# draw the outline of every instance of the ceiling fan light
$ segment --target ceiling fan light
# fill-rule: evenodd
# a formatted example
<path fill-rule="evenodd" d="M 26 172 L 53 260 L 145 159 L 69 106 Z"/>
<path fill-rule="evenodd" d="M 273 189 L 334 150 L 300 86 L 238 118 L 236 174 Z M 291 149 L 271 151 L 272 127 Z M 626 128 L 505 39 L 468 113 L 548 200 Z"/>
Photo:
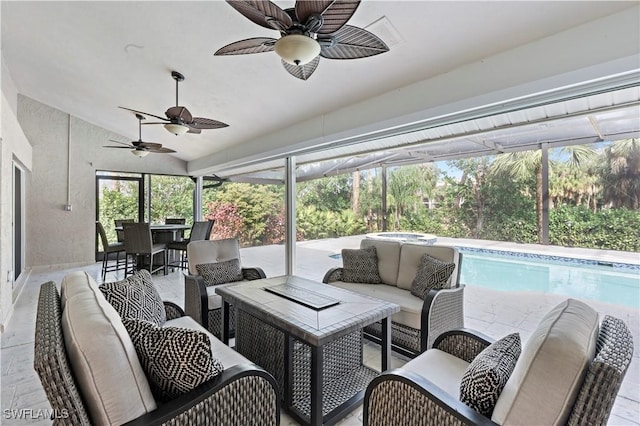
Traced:
<path fill-rule="evenodd" d="M 132 149 L 132 154 L 136 156 L 141 158 L 147 156 L 149 153 L 150 152 L 145 150 L 139 149 L 134 149 L 133 151 Z"/>
<path fill-rule="evenodd" d="M 171 133 L 178 136 L 186 133 L 189 131 L 189 127 L 184 125 L 172 123 L 169 123 L 164 125 L 165 129 L 169 131 Z"/>
<path fill-rule="evenodd" d="M 293 34 L 282 37 L 275 43 L 275 52 L 286 62 L 292 65 L 297 65 L 299 66 L 307 64 L 320 54 L 321 49 L 319 43 L 311 37 L 299 34 Z"/>

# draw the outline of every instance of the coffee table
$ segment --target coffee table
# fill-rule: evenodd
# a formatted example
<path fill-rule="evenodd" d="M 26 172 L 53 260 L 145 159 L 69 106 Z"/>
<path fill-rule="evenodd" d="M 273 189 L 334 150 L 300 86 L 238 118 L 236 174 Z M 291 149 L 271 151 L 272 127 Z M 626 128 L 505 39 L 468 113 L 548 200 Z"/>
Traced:
<path fill-rule="evenodd" d="M 362 401 L 367 384 L 380 373 L 362 365 L 362 328 L 377 321 L 382 321 L 381 371 L 389 370 L 390 366 L 391 323 L 389 317 L 400 310 L 399 305 L 296 276 L 281 276 L 231 285 L 216 289 L 222 300 L 222 341 L 229 344 L 229 306 L 235 309 L 235 337 L 236 351 L 267 370 L 276 378 L 286 410 L 301 423 L 315 425 L 336 423 Z"/>

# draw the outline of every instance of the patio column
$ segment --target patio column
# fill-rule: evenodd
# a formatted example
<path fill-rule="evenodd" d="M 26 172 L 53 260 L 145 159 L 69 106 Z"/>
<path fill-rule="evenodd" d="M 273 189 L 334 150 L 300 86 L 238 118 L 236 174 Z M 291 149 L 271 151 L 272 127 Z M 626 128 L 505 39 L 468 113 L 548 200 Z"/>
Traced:
<path fill-rule="evenodd" d="M 202 221 L 202 205 L 203 183 L 203 176 L 198 176 L 195 180 L 193 207 L 194 208 L 193 215 L 194 221 Z"/>
<path fill-rule="evenodd" d="M 541 232 L 542 238 L 542 244 L 547 245 L 549 244 L 549 171 L 548 148 L 548 143 L 541 143 L 541 160 L 542 182 L 542 228 Z"/>
<path fill-rule="evenodd" d="M 382 208 L 381 206 L 382 212 L 382 230 L 383 232 L 387 231 L 387 167 L 383 165 L 381 168 L 382 192 L 381 196 L 382 200 Z"/>
<path fill-rule="evenodd" d="M 296 161 L 294 156 L 285 158 L 285 238 L 286 242 L 285 249 L 285 273 L 292 276 L 295 272 L 296 227 L 296 208 L 295 204 L 296 186 Z"/>

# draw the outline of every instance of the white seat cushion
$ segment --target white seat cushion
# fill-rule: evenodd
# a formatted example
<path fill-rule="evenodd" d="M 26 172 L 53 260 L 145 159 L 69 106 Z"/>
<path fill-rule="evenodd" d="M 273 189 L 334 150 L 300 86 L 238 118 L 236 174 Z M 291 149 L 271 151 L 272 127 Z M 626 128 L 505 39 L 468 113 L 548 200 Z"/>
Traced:
<path fill-rule="evenodd" d="M 105 299 L 94 280 L 84 272 L 68 274 L 62 282 L 62 290 L 66 297 L 62 317 L 62 326 L 66 349 L 73 372 L 93 424 L 122 424 L 154 410 L 156 405 L 144 372 L 140 364 L 133 344 L 117 312 Z"/>
<path fill-rule="evenodd" d="M 458 250 L 452 247 L 427 245 L 411 243 L 403 243 L 400 254 L 399 268 L 397 282 L 397 286 L 410 291 L 412 283 L 416 275 L 421 262 L 422 255 L 427 254 L 435 258 L 445 262 L 452 262 L 456 265 L 449 279 L 445 288 L 450 288 L 452 283 L 456 284 L 455 280 L 457 275 L 458 261 Z"/>
<path fill-rule="evenodd" d="M 199 275 L 195 265 L 204 264 L 215 262 L 227 261 L 233 259 L 240 259 L 240 256 L 238 240 L 234 238 L 219 240 L 204 240 L 191 242 L 187 246 L 187 255 L 189 266 L 189 273 L 192 275 Z"/>
<path fill-rule="evenodd" d="M 401 243 L 394 241 L 389 241 L 369 239 L 363 239 L 360 244 L 360 248 L 375 247 L 376 249 L 378 260 L 378 270 L 380 277 L 382 283 L 395 286 L 398 273 L 398 268 L 400 257 L 400 253 Z"/>
<path fill-rule="evenodd" d="M 409 291 L 393 286 L 382 284 L 378 285 L 354 283 L 348 283 L 340 281 L 336 281 L 328 284 L 331 285 L 384 300 L 388 302 L 399 304 L 401 311 L 392 315 L 392 321 L 401 324 L 417 329 L 421 329 L 421 314 L 424 301 L 421 299 L 412 295 Z"/>
<path fill-rule="evenodd" d="M 402 369 L 413 372 L 427 379 L 443 390 L 457 400 L 459 397 L 461 380 L 469 365 L 466 361 L 438 349 L 430 349 L 405 364 Z"/>
<path fill-rule="evenodd" d="M 582 302 L 569 298 L 555 307 L 545 315 L 525 345 L 516 365 L 496 404 L 492 417 L 493 421 L 499 424 L 530 424 L 533 418 L 537 424 L 554 425 L 566 424 L 589 364 L 594 358 L 599 327 L 598 313 L 590 307 Z"/>

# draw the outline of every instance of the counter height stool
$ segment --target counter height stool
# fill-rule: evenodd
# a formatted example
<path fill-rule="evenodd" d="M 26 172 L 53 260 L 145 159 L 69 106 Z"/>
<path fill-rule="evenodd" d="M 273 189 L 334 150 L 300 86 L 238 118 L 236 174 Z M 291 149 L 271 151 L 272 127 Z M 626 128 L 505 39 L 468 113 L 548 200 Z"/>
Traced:
<path fill-rule="evenodd" d="M 102 273 L 102 280 L 104 281 L 106 277 L 106 273 L 112 271 L 117 271 L 122 267 L 126 268 L 126 253 L 124 243 L 120 242 L 113 243 L 109 243 L 106 233 L 102 224 L 98 221 L 96 221 L 96 231 L 100 238 L 103 248 Z M 114 265 L 108 265 L 109 255 L 116 252 L 116 261 Z M 125 258 L 121 259 L 120 256 L 121 252 L 125 254 Z"/>
<path fill-rule="evenodd" d="M 190 242 L 195 241 L 209 240 L 214 221 L 212 220 L 205 221 L 196 221 L 192 226 L 189 238 L 171 242 L 166 246 L 170 250 L 175 250 L 180 252 L 180 261 L 176 264 L 172 264 L 172 266 L 177 266 L 183 269 L 187 269 L 187 246 Z"/>
<path fill-rule="evenodd" d="M 128 256 L 132 255 L 137 259 L 133 269 L 148 269 L 151 274 L 163 269 L 166 276 L 168 272 L 168 252 L 166 244 L 153 244 L 150 227 L 148 223 L 123 223 L 124 238 L 125 238 L 124 244 L 126 249 L 125 278 L 129 274 L 128 261 Z M 154 259 L 158 254 L 162 254 L 163 260 L 163 264 L 154 269 Z M 148 268 L 145 267 L 147 256 L 149 260 Z"/>

